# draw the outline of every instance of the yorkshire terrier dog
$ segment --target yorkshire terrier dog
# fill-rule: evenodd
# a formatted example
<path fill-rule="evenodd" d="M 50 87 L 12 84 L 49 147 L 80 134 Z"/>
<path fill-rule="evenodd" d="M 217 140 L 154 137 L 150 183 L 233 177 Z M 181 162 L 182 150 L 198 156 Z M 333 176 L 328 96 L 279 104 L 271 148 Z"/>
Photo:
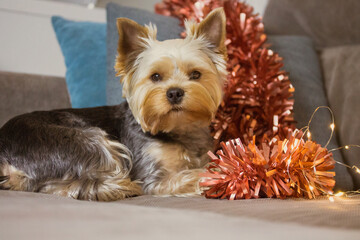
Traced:
<path fill-rule="evenodd" d="M 226 78 L 226 49 L 225 45 L 226 23 L 223 8 L 213 10 L 201 23 L 185 22 L 187 38 L 162 41 L 156 41 L 156 27 L 150 24 L 144 27 L 129 19 L 119 18 L 117 22 L 119 35 L 118 52 L 115 67 L 123 85 L 123 94 L 127 101 L 119 105 L 84 109 L 69 109 L 35 112 L 15 117 L 6 123 L 0 130 L 0 189 L 49 193 L 85 200 L 111 201 L 142 194 L 165 195 L 185 195 L 200 194 L 199 175 L 208 159 L 206 152 L 212 149 L 212 139 L 209 132 L 209 125 L 222 99 L 223 82 Z"/>

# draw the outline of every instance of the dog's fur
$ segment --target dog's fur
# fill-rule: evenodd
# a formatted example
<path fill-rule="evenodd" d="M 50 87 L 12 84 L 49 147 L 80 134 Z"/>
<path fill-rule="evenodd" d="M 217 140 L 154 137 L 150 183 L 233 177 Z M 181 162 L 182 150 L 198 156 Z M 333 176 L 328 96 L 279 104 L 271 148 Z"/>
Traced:
<path fill-rule="evenodd" d="M 168 40 L 161 42 L 156 40 L 156 28 L 152 25 L 144 27 L 128 19 L 118 18 L 119 41 L 118 52 L 115 68 L 123 84 L 123 93 L 128 101 L 116 106 L 82 109 L 69 109 L 30 113 L 13 118 L 0 129 L 0 189 L 53 193 L 78 199 L 109 201 L 142 194 L 177 195 L 196 194 L 200 192 L 199 183 L 199 174 L 207 161 L 206 152 L 213 148 L 208 126 L 222 99 L 222 84 L 226 78 L 225 17 L 223 9 L 217 9 L 212 12 L 199 24 L 192 22 L 186 22 L 187 37 L 183 39 Z M 181 89 L 185 95 L 180 97 L 180 103 L 171 103 L 168 93 L 169 89 Z M 195 70 L 198 78 L 192 78 Z M 161 77 L 155 79 L 154 74 Z"/>

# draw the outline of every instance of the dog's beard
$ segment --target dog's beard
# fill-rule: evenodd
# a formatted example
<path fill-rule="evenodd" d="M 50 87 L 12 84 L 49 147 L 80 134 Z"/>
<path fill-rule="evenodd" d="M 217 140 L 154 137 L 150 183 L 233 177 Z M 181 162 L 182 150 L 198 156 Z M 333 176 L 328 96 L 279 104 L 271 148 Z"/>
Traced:
<path fill-rule="evenodd" d="M 140 123 L 144 131 L 150 132 L 152 134 L 156 134 L 160 132 L 187 131 L 194 127 L 204 126 L 208 126 L 217 108 L 215 101 L 204 87 L 201 84 L 193 83 L 183 87 L 185 95 L 181 103 L 177 105 L 173 105 L 169 103 L 166 97 L 166 89 L 161 87 L 157 87 L 149 91 L 144 99 L 141 109 L 141 119 Z"/>

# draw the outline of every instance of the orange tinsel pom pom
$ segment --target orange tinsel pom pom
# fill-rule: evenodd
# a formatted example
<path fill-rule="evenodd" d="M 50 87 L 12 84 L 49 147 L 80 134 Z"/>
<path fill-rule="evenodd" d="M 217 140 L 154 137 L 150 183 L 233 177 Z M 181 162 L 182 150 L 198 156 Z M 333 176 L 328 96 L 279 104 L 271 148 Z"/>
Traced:
<path fill-rule="evenodd" d="M 328 171 L 334 168 L 335 162 L 328 150 L 324 148 L 312 141 L 304 141 L 302 138 L 302 132 L 297 131 L 289 131 L 288 137 L 281 140 L 278 136 L 273 138 L 269 141 L 265 138 L 262 144 L 255 145 L 255 138 L 247 145 L 243 145 L 240 139 L 232 140 L 225 143 L 221 143 L 222 150 L 217 150 L 217 156 L 211 152 L 208 153 L 212 160 L 207 168 L 207 172 L 202 174 L 203 180 L 199 185 L 206 188 L 204 193 L 207 198 L 247 199 L 251 198 L 266 197 L 286 198 L 287 197 L 303 197 L 314 198 L 322 194 L 330 194 L 335 184 L 334 176 L 335 172 Z"/>

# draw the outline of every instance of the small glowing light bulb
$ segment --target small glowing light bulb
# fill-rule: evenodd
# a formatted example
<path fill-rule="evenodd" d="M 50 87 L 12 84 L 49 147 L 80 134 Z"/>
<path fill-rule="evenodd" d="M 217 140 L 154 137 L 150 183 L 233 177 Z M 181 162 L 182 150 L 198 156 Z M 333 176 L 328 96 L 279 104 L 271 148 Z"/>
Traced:
<path fill-rule="evenodd" d="M 313 191 L 314 189 L 314 187 L 310 185 L 309 186 L 310 190 Z"/>
<path fill-rule="evenodd" d="M 328 196 L 330 197 L 328 198 L 330 202 L 334 202 L 334 198 L 332 196 Z"/>
<path fill-rule="evenodd" d="M 354 166 L 352 167 L 355 168 L 356 173 L 360 174 L 360 169 L 358 167 Z"/>
<path fill-rule="evenodd" d="M 199 9 L 200 7 L 200 9 L 205 5 L 201 2 L 197 2 L 193 5 L 195 5 L 195 7 Z"/>
<path fill-rule="evenodd" d="M 349 148 L 349 146 L 347 145 L 344 147 L 347 151 Z"/>
<path fill-rule="evenodd" d="M 339 192 L 334 195 L 337 197 L 339 197 L 344 195 L 344 192 Z"/>
<path fill-rule="evenodd" d="M 311 138 L 311 134 L 309 130 L 307 133 L 307 138 L 310 139 Z"/>
<path fill-rule="evenodd" d="M 333 122 L 331 125 L 330 123 L 330 127 L 333 131 L 335 127 L 335 124 Z"/>

